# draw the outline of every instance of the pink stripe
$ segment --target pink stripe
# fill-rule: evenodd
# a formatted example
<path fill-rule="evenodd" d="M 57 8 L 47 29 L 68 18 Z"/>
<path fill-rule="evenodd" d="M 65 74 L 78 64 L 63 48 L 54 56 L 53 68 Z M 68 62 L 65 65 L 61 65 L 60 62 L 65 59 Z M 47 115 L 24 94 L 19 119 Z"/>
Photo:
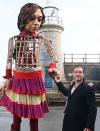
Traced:
<path fill-rule="evenodd" d="M 20 94 L 32 94 L 37 95 L 46 93 L 46 91 L 42 92 L 44 91 L 40 92 L 29 92 L 23 91 L 19 91 L 14 88 L 14 89 L 11 90 L 14 92 Z"/>
<path fill-rule="evenodd" d="M 6 95 L 2 97 L 0 101 L 0 104 L 4 106 L 5 108 L 6 106 L 6 109 L 14 115 L 16 115 L 20 117 L 29 118 L 40 118 L 44 117 L 44 114 L 48 112 L 48 106 L 46 101 L 42 103 L 39 105 L 26 105 L 20 104 L 13 102 L 12 102 Z"/>

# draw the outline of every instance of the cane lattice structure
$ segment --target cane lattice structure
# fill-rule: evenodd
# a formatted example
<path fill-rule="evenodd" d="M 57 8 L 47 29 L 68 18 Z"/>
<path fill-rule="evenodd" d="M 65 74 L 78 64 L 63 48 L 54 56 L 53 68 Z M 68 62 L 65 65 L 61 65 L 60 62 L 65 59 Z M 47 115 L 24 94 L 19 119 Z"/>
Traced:
<path fill-rule="evenodd" d="M 56 62 L 56 58 L 53 52 L 52 46 L 52 42 L 49 40 L 41 36 L 36 37 L 28 36 L 21 37 L 19 36 L 15 36 L 9 39 L 8 50 L 7 69 L 8 68 L 12 68 L 12 64 L 14 59 L 15 61 L 15 65 L 16 69 L 20 69 L 27 70 L 25 69 L 31 70 L 35 68 L 40 66 L 40 58 L 41 46 L 43 46 L 43 44 L 46 48 L 47 52 L 49 55 L 52 62 Z"/>

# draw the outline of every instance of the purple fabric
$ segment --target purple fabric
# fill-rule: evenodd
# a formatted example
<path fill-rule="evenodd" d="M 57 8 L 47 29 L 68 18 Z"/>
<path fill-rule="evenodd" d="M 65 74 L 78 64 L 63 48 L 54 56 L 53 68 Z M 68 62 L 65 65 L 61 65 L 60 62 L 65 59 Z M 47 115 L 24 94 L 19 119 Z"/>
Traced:
<path fill-rule="evenodd" d="M 9 87 L 12 91 L 13 89 L 13 92 L 16 92 L 20 94 L 20 93 L 23 94 L 41 94 L 46 92 L 45 89 L 45 87 L 43 79 L 39 77 L 40 78 L 36 77 L 38 78 L 28 79 L 22 79 L 14 78 L 13 76 L 11 83 L 10 82 Z"/>

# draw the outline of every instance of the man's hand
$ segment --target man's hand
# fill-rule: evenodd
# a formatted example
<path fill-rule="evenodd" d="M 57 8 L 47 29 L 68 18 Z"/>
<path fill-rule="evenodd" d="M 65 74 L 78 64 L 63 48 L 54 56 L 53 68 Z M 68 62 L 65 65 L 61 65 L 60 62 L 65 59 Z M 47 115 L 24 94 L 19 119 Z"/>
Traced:
<path fill-rule="evenodd" d="M 85 128 L 84 131 L 91 131 L 91 129 L 87 128 Z"/>

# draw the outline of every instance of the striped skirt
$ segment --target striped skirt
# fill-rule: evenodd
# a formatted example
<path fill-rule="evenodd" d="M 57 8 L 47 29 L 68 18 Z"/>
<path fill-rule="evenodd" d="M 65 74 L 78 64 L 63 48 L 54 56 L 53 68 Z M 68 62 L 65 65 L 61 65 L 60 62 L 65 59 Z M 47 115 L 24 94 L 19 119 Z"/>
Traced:
<path fill-rule="evenodd" d="M 48 112 L 48 105 L 46 99 L 46 94 L 45 87 L 42 75 L 42 71 L 40 70 L 41 71 L 27 72 L 22 72 L 14 71 L 12 80 L 10 82 L 6 92 L 2 97 L 0 100 L 0 104 L 4 106 L 9 111 L 14 115 L 18 116 L 19 117 L 29 118 L 33 118 L 35 119 L 44 117 L 44 114 Z"/>

